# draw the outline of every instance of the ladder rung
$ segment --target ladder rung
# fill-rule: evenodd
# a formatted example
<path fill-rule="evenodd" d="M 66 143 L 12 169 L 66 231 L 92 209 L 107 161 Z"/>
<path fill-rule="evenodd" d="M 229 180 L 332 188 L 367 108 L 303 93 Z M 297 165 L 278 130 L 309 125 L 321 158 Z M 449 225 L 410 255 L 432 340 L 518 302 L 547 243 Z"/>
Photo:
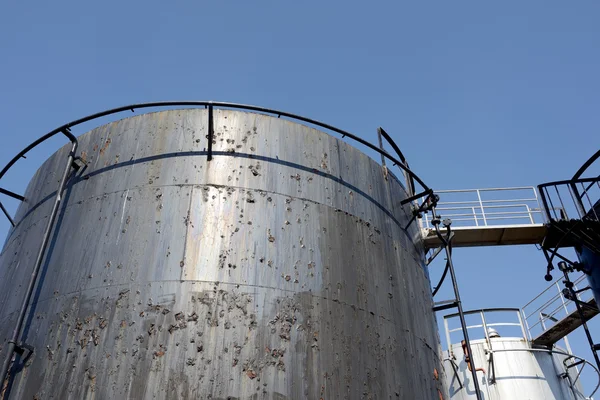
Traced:
<path fill-rule="evenodd" d="M 443 301 L 434 303 L 433 311 L 435 312 L 447 309 L 453 308 L 458 306 L 458 302 L 455 300 L 446 300 L 448 301 Z"/>

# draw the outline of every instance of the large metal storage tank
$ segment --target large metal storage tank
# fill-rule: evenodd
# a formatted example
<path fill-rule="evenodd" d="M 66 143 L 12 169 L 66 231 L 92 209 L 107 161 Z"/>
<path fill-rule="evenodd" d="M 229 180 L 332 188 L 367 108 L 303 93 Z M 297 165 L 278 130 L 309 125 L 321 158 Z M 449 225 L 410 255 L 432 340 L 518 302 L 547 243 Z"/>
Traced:
<path fill-rule="evenodd" d="M 182 109 L 143 114 L 103 125 L 79 137 L 79 152 L 88 167 L 70 178 L 21 339 L 36 349 L 32 358 L 12 371 L 8 394 L 11 399 L 155 398 L 242 399 L 360 398 L 371 399 L 440 399 L 445 391 L 440 349 L 430 290 L 417 223 L 404 230 L 411 212 L 399 202 L 408 196 L 399 182 L 371 158 L 344 142 L 308 126 L 262 114 L 230 110 L 214 110 L 215 137 L 212 161 L 206 159 L 207 109 Z M 32 178 L 15 218 L 17 225 L 8 235 L 0 260 L 0 337 L 5 345 L 12 329 L 68 151 L 68 145 L 49 158 Z"/>

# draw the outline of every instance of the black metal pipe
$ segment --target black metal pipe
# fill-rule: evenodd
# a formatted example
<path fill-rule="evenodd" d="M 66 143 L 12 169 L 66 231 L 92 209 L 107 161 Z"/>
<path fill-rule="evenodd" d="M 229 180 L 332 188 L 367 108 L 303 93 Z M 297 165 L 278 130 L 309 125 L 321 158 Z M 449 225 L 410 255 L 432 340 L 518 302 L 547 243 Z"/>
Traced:
<path fill-rule="evenodd" d="M 69 172 L 71 168 L 78 144 L 76 140 L 72 144 L 70 153 L 57 190 L 55 200 L 43 235 L 42 240 L 26 291 L 11 338 L 8 342 L 5 356 L 0 373 L 0 382 L 4 382 L 7 376 L 18 341 L 27 310 L 35 287 L 40 268 L 44 259 L 45 253 L 58 211 Z"/>
<path fill-rule="evenodd" d="M 8 190 L 1 188 L 0 189 L 0 194 L 3 194 L 16 199 L 20 201 L 24 201 L 25 200 L 24 196 L 20 195 Z"/>
<path fill-rule="evenodd" d="M 15 223 L 2 203 L 1 201 L 0 203 L 0 207 L 2 211 L 8 219 L 13 227 L 15 226 Z"/>
<path fill-rule="evenodd" d="M 441 277 L 437 285 L 435 286 L 433 291 L 432 292 L 432 297 L 436 297 L 435 296 L 441 287 L 442 284 L 445 279 L 446 276 L 449 268 L 449 264 L 450 263 L 446 262 L 445 268 Z"/>

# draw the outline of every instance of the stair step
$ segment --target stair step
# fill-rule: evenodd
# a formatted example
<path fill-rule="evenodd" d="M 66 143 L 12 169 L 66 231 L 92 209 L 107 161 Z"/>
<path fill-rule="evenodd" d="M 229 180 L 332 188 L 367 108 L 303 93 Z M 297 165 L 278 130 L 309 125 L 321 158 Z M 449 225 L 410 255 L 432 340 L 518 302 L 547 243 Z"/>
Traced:
<path fill-rule="evenodd" d="M 551 346 L 582 325 L 584 321 L 580 317 L 578 311 L 575 310 L 567 316 L 559 321 L 547 330 L 532 340 L 532 345 L 547 346 Z M 593 307 L 582 307 L 585 322 L 589 321 L 592 318 L 600 313 L 597 307 L 595 299 L 591 298 L 586 303 Z"/>

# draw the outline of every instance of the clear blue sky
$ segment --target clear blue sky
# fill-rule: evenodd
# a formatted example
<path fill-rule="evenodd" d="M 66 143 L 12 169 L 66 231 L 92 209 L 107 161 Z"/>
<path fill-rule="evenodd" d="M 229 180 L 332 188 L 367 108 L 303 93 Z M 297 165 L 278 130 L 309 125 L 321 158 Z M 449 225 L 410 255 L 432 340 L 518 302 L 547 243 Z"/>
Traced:
<path fill-rule="evenodd" d="M 93 112 L 133 102 L 182 99 L 217 100 L 256 104 L 285 110 L 322 120 L 373 140 L 376 126 L 382 126 L 395 137 L 416 172 L 436 189 L 536 185 L 546 181 L 567 178 L 600 146 L 600 2 L 519 1 L 359 2 L 238 1 L 198 2 L 165 1 L 29 2 L 6 1 L 0 7 L 0 116 L 3 142 L 0 148 L 0 163 L 4 163 L 35 138 L 65 122 Z M 466 308 L 520 306 L 545 286 L 543 255 L 532 246 L 455 250 L 455 262 Z M 21 192 L 35 169 L 62 142 L 55 141 L 19 163 L 1 185 Z M 572 339 L 574 352 L 591 358 L 581 334 Z M 594 321 L 593 330 L 600 343 L 600 323 Z M 0 218 L 0 234 L 7 232 L 8 224 Z M 442 267 L 436 263 L 432 276 Z M 12 211 L 17 205 L 6 200 Z"/>

